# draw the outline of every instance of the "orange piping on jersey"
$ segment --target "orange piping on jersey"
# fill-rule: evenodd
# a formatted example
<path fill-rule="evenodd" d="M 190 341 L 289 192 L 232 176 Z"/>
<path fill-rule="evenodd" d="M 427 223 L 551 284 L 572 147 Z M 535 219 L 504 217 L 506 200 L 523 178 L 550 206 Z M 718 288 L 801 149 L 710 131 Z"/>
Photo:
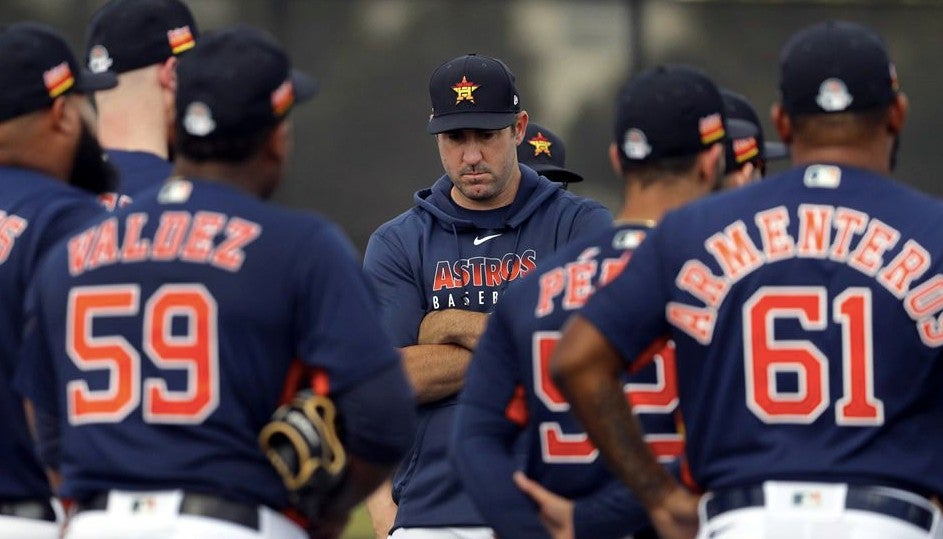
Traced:
<path fill-rule="evenodd" d="M 520 428 L 524 428 L 528 421 L 529 417 L 525 395 L 525 391 L 523 385 L 516 385 L 514 393 L 509 402 L 505 410 L 505 417 Z"/>
<path fill-rule="evenodd" d="M 311 387 L 315 394 L 323 396 L 328 396 L 330 391 L 330 383 L 329 376 L 325 370 L 318 368 L 312 369 L 312 374 L 310 379 Z"/>
<path fill-rule="evenodd" d="M 653 361 L 656 355 L 658 355 L 667 344 L 670 338 L 667 334 L 654 340 L 643 352 L 638 355 L 629 367 L 629 374 L 636 374 Z"/>
<path fill-rule="evenodd" d="M 300 388 L 302 380 L 307 368 L 300 360 L 296 359 L 292 361 L 286 375 L 279 404 L 285 404 L 292 401 L 294 397 Z"/>

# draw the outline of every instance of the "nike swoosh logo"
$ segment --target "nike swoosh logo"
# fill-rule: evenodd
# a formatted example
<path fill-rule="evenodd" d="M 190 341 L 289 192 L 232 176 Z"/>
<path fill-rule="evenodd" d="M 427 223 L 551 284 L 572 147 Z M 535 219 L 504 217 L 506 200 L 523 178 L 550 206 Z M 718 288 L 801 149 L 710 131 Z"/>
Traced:
<path fill-rule="evenodd" d="M 477 246 L 482 244 L 492 239 L 502 235 L 500 232 L 499 234 L 495 234 L 486 236 L 481 238 L 476 237 L 473 242 L 474 245 Z"/>

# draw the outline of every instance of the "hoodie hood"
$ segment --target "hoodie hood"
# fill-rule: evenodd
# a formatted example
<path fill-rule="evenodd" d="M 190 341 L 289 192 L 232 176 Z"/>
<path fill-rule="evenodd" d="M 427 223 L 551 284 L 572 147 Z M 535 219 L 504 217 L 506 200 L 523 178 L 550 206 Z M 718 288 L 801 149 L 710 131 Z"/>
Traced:
<path fill-rule="evenodd" d="M 446 175 L 441 176 L 431 187 L 417 191 L 414 195 L 414 201 L 417 207 L 433 216 L 441 227 L 448 230 L 489 229 L 515 229 L 523 223 L 548 199 L 560 191 L 560 185 L 548 180 L 526 166 L 519 166 L 521 173 L 521 179 L 517 194 L 511 205 L 494 211 L 504 211 L 500 226 L 494 226 L 493 217 L 484 222 L 484 215 L 492 212 L 482 210 L 482 219 L 476 219 L 474 211 L 462 211 L 456 207 L 450 196 L 450 192 L 453 186 L 451 179 Z"/>

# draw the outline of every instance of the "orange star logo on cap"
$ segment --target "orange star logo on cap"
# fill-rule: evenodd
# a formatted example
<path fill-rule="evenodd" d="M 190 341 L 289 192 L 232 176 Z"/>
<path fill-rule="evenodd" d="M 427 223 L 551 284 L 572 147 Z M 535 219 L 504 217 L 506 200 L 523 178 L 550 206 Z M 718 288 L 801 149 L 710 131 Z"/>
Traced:
<path fill-rule="evenodd" d="M 462 101 L 468 101 L 475 104 L 473 92 L 480 87 L 476 83 L 468 81 L 466 76 L 463 75 L 463 77 L 461 81 L 452 87 L 456 94 L 456 105 Z"/>
<path fill-rule="evenodd" d="M 542 153 L 547 155 L 548 157 L 551 156 L 550 147 L 553 143 L 545 137 L 540 131 L 538 134 L 527 142 L 534 147 L 534 157 L 536 157 Z"/>

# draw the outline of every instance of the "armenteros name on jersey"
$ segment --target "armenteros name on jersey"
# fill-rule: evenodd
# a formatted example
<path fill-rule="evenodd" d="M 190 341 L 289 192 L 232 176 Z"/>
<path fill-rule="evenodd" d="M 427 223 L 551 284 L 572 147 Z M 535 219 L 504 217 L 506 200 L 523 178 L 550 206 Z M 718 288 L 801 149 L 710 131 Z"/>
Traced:
<path fill-rule="evenodd" d="M 928 346 L 943 346 L 943 322 L 936 315 L 943 310 L 943 275 L 938 274 L 911 290 L 911 284 L 925 274 L 932 264 L 929 251 L 913 239 L 906 239 L 897 255 L 885 264 L 884 255 L 902 240 L 901 232 L 887 223 L 860 211 L 840 206 L 800 204 L 794 217 L 798 220 L 798 237 L 793 237 L 787 229 L 790 222 L 789 210 L 783 205 L 756 212 L 752 224 L 761 239 L 762 246 L 757 246 L 751 238 L 747 224 L 742 220 L 735 221 L 705 240 L 704 248 L 721 269 L 721 275 L 715 275 L 707 265 L 696 257 L 687 260 L 675 278 L 675 284 L 704 303 L 707 308 L 676 302 L 669 303 L 665 313 L 672 324 L 703 344 L 711 341 L 718 308 L 734 283 L 767 264 L 794 258 L 827 259 L 844 264 L 874 279 L 876 283 L 901 300 L 905 310 L 916 323 L 920 336 Z M 852 250 L 852 241 L 856 236 L 861 236 Z"/>

